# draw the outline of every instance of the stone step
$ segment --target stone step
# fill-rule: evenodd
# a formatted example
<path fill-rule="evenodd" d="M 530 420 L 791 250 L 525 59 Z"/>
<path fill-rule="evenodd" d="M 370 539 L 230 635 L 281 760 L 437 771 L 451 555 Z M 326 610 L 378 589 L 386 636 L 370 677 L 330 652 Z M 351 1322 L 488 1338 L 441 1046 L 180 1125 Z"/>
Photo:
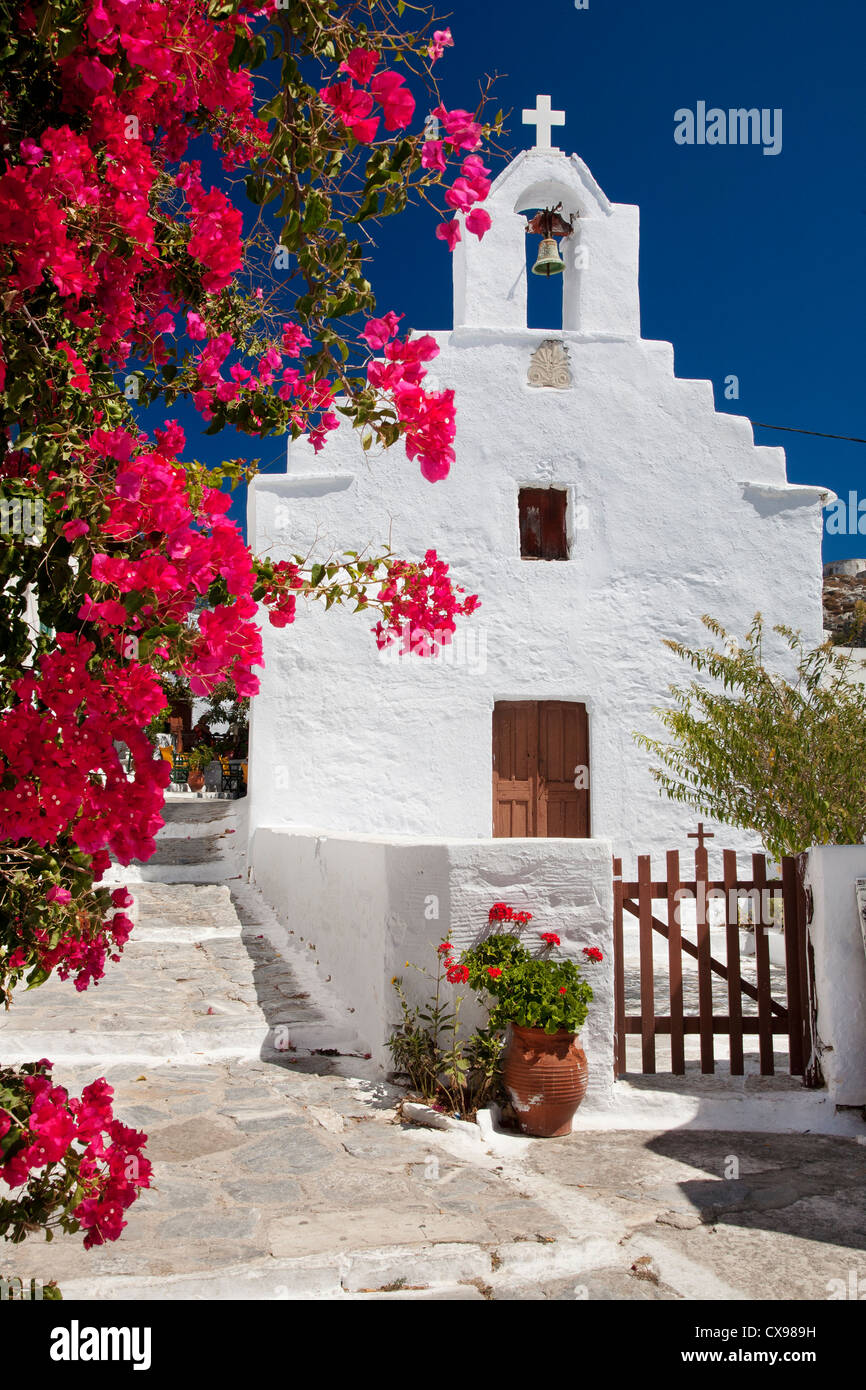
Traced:
<path fill-rule="evenodd" d="M 45 1055 L 57 1065 L 76 1066 L 95 1059 L 154 1066 L 180 1063 L 205 1065 L 227 1058 L 249 1058 L 285 1061 L 296 1054 L 306 1056 L 333 1051 L 336 1055 L 365 1058 L 363 1046 L 353 1031 L 336 1029 L 326 1022 L 291 1022 L 262 1027 L 262 1023 L 234 1022 L 216 1015 L 200 1020 L 196 1028 L 154 1031 L 107 1026 L 95 1031 L 61 1030 L 20 1027 L 1 1031 L 3 1065 L 18 1065 Z M 283 1025 L 288 1030 L 285 1040 L 277 1033 Z"/>
<path fill-rule="evenodd" d="M 292 1257 L 258 1259 L 214 1271 L 158 1276 L 114 1274 L 110 1281 L 103 1278 L 62 1280 L 64 1300 L 95 1299 L 148 1301 L 218 1299 L 269 1301 L 390 1298 L 429 1300 L 464 1299 L 470 1301 L 512 1294 L 518 1288 L 543 1280 L 573 1280 L 600 1270 L 628 1268 L 621 1253 L 611 1241 L 588 1237 L 541 1245 L 531 1240 L 486 1246 L 473 1243 L 444 1242 L 419 1246 L 405 1245 Z"/>

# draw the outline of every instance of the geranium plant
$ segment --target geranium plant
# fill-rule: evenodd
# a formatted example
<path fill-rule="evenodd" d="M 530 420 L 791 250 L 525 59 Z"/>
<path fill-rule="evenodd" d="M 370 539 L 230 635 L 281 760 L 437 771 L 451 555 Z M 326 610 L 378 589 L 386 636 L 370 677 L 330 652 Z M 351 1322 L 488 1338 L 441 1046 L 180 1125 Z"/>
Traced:
<path fill-rule="evenodd" d="M 533 955 L 514 931 L 493 930 L 475 946 L 458 955 L 449 934 L 438 946 L 435 975 L 419 965 L 413 967 L 433 982 L 433 998 L 424 1007 L 412 1006 L 398 977 L 391 980 L 400 1001 L 402 1018 L 388 1041 L 396 1070 L 424 1099 L 463 1118 L 472 1118 L 483 1105 L 503 1096 L 498 1086 L 505 1031 L 509 1024 L 555 1032 L 577 1033 L 585 1021 L 594 992 L 575 961 L 553 959 L 550 952 L 562 943 L 555 931 L 540 933 L 541 955 Z M 484 997 L 489 1011 L 488 1025 L 462 1038 L 459 1021 L 464 995 L 449 997 L 445 983 L 458 987 L 467 985 Z M 532 921 L 532 913 L 499 902 L 490 909 L 488 921 L 495 929 L 505 922 L 522 930 Z M 582 953 L 587 961 L 598 964 L 604 957 L 598 947 L 584 947 Z"/>
<path fill-rule="evenodd" d="M 594 992 L 575 961 L 554 959 L 550 954 L 553 948 L 561 944 L 559 936 L 552 932 L 541 934 L 542 955 L 533 955 L 514 932 L 496 930 L 461 955 L 460 962 L 472 987 L 489 995 L 495 1001 L 490 1007 L 490 1026 L 502 1030 L 509 1024 L 543 1030 L 550 1034 L 562 1031 L 577 1034 L 585 1021 Z M 525 926 L 533 914 L 515 911 L 506 904 L 495 904 L 489 915 L 490 924 L 507 922 Z M 587 960 L 598 963 L 603 957 L 599 948 L 589 947 L 582 952 Z"/>

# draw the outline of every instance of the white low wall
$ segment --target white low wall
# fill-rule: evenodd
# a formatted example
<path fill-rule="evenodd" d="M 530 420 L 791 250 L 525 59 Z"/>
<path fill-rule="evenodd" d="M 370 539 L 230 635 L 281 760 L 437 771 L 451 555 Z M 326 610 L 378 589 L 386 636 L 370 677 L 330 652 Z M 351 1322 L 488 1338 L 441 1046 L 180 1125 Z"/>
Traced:
<path fill-rule="evenodd" d="M 866 845 L 816 847 L 809 851 L 806 882 L 813 894 L 813 917 L 809 929 L 814 951 L 818 1033 L 821 1050 L 821 1064 L 830 1095 L 835 1105 L 866 1106 L 866 954 L 855 898 L 855 879 L 866 878 Z"/>
<path fill-rule="evenodd" d="M 259 827 L 249 848 L 252 877 L 283 923 L 315 945 L 317 962 L 344 1000 L 354 1008 L 357 1031 L 380 1066 L 391 1064 L 386 1042 L 400 1011 L 391 978 L 401 976 L 408 996 L 416 1002 L 429 998 L 430 982 L 405 965 L 407 961 L 435 971 L 436 946 L 449 931 L 458 951 L 472 944 L 485 929 L 492 904 L 502 900 L 534 914 L 524 938 L 531 949 L 542 931 L 555 930 L 563 943 L 554 954 L 574 957 L 585 967 L 595 995 L 581 1039 L 589 1061 L 590 1087 L 582 1111 L 609 1104 L 613 1088 L 613 997 L 611 844 L 602 840 L 548 839 L 447 840 L 351 835 L 290 827 Z M 604 962 L 596 966 L 583 960 L 582 947 L 593 945 L 603 950 Z M 461 1013 L 470 1024 L 475 1016 L 465 1006 Z"/>

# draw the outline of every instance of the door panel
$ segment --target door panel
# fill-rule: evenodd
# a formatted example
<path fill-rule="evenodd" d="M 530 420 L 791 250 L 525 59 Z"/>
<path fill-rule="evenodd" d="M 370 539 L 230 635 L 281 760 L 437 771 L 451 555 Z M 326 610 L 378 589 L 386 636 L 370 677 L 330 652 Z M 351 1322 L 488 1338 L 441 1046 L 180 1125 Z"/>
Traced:
<path fill-rule="evenodd" d="M 587 838 L 590 834 L 589 789 L 575 787 L 576 770 L 589 767 L 587 707 L 575 702 L 553 701 L 549 702 L 502 702 L 495 704 L 493 726 L 493 833 L 495 837 L 552 837 Z"/>
<path fill-rule="evenodd" d="M 494 837 L 535 836 L 535 802 L 537 773 L 537 739 L 535 706 L 529 702 L 512 702 L 496 705 L 494 713 Z"/>

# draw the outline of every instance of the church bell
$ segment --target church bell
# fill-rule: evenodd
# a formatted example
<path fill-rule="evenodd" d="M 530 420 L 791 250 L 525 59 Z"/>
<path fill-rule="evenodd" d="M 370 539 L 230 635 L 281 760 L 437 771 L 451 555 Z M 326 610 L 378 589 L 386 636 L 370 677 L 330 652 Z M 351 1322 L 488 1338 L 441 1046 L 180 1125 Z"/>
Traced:
<path fill-rule="evenodd" d="M 532 270 L 533 274 L 549 277 L 555 275 L 563 273 L 564 269 L 564 263 L 560 254 L 556 240 L 550 236 L 541 241 L 537 258 Z"/>

